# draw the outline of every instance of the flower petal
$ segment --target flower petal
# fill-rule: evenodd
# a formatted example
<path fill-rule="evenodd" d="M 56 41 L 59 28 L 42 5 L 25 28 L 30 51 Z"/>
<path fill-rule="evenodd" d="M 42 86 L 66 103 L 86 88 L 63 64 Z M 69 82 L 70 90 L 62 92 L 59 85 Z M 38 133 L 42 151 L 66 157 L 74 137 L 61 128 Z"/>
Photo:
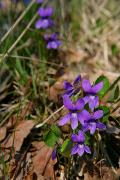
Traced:
<path fill-rule="evenodd" d="M 95 96 L 93 95 L 88 97 L 90 97 L 89 103 L 88 101 L 89 105 L 89 107 L 93 113 L 94 109 L 95 108 L 99 105 L 99 101 L 98 96 Z"/>
<path fill-rule="evenodd" d="M 66 124 L 70 119 L 70 114 L 66 114 L 59 122 L 59 124 L 58 122 L 59 126 L 62 126 Z"/>
<path fill-rule="evenodd" d="M 105 130 L 106 129 L 106 125 L 100 122 L 97 123 L 97 128 L 101 130 Z"/>
<path fill-rule="evenodd" d="M 91 85 L 89 80 L 85 79 L 82 81 L 82 87 L 85 92 L 89 92 L 91 89 Z"/>
<path fill-rule="evenodd" d="M 74 103 L 73 105 L 72 101 L 68 95 L 64 95 L 63 98 L 63 103 L 66 108 L 70 110 L 74 110 L 75 108 L 74 107 Z"/>
<path fill-rule="evenodd" d="M 88 111 L 84 109 L 81 113 L 81 114 L 85 121 L 87 121 L 91 119 L 91 115 Z"/>
<path fill-rule="evenodd" d="M 71 138 L 73 142 L 78 142 L 78 136 L 76 134 L 72 134 Z"/>
<path fill-rule="evenodd" d="M 91 154 L 91 151 L 89 147 L 85 145 L 84 144 L 84 148 L 85 152 Z"/>
<path fill-rule="evenodd" d="M 83 99 L 86 105 L 90 100 L 90 96 L 88 95 L 83 98 Z"/>
<path fill-rule="evenodd" d="M 103 114 L 103 110 L 97 110 L 96 112 L 95 110 L 93 117 L 94 119 L 98 119 L 102 118 L 104 113 Z"/>
<path fill-rule="evenodd" d="M 76 144 L 71 150 L 71 155 L 73 155 L 77 153 L 78 151 L 78 145 Z"/>
<path fill-rule="evenodd" d="M 49 19 L 40 19 L 36 22 L 35 27 L 37 29 L 41 29 L 39 28 L 44 29 L 45 29 L 49 27 L 53 24 L 53 21 Z"/>
<path fill-rule="evenodd" d="M 81 80 L 81 76 L 79 74 L 75 79 L 73 83 L 73 85 L 74 85 L 80 82 Z"/>
<path fill-rule="evenodd" d="M 103 82 L 101 82 L 95 85 L 91 88 L 92 93 L 96 93 L 95 94 L 99 92 L 103 87 Z"/>
<path fill-rule="evenodd" d="M 78 99 L 75 105 L 76 110 L 80 110 L 83 109 L 84 105 L 85 104 L 83 99 Z"/>
<path fill-rule="evenodd" d="M 96 123 L 90 123 L 89 130 L 90 128 L 90 134 L 92 134 L 92 136 L 95 132 L 96 128 Z"/>
<path fill-rule="evenodd" d="M 56 150 L 55 148 L 52 152 L 52 160 L 56 159 Z"/>
<path fill-rule="evenodd" d="M 72 84 L 66 81 L 64 81 L 64 85 L 63 85 L 65 90 L 72 90 L 73 88 Z"/>
<path fill-rule="evenodd" d="M 84 126 L 84 120 L 85 120 L 82 114 L 82 112 L 79 112 L 78 115 L 78 119 L 82 126 L 83 124 Z"/>
<path fill-rule="evenodd" d="M 49 43 L 48 41 L 47 48 L 48 49 L 57 49 L 58 47 L 57 43 L 54 41 L 50 41 Z"/>
<path fill-rule="evenodd" d="M 85 136 L 83 131 L 81 130 L 79 130 L 77 138 L 78 138 L 78 142 L 79 142 L 83 143 L 85 140 Z"/>
<path fill-rule="evenodd" d="M 40 7 L 38 11 L 38 13 L 41 17 L 45 18 L 43 17 L 48 17 L 52 16 L 53 12 L 53 11 L 52 7 L 48 7 L 46 8 Z"/>
<path fill-rule="evenodd" d="M 78 153 L 80 157 L 81 156 L 84 154 L 84 145 L 79 145 Z"/>
<path fill-rule="evenodd" d="M 71 125 L 72 129 L 76 129 L 78 125 L 78 120 L 77 113 L 71 113 Z"/>
<path fill-rule="evenodd" d="M 89 124 L 87 123 L 85 123 L 82 128 L 83 131 L 85 132 L 89 130 Z"/>

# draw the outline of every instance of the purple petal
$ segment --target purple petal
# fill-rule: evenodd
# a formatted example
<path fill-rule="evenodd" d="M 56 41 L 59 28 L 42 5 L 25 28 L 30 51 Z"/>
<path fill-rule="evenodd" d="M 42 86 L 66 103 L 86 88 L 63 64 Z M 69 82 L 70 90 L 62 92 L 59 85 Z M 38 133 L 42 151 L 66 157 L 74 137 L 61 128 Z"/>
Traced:
<path fill-rule="evenodd" d="M 64 86 L 63 84 L 64 88 L 64 89 L 68 90 L 72 90 L 73 88 L 73 86 L 71 85 L 72 84 L 66 81 L 64 81 Z"/>
<path fill-rule="evenodd" d="M 54 149 L 52 153 L 52 159 L 53 161 L 56 157 L 56 149 Z"/>
<path fill-rule="evenodd" d="M 84 154 L 84 145 L 79 145 L 78 153 L 80 157 L 81 156 Z"/>
<path fill-rule="evenodd" d="M 91 154 L 91 151 L 89 147 L 85 145 L 84 144 L 84 148 L 85 152 Z"/>
<path fill-rule="evenodd" d="M 94 108 L 98 106 L 99 105 L 99 101 L 98 96 L 96 96 L 90 95 L 89 98 L 90 98 L 88 104 L 89 102 L 89 108 L 92 110 L 90 111 L 94 111 Z"/>
<path fill-rule="evenodd" d="M 71 150 L 71 155 L 73 155 L 77 153 L 78 151 L 78 145 L 76 144 Z"/>
<path fill-rule="evenodd" d="M 87 123 L 85 123 L 82 128 L 83 131 L 85 132 L 89 130 L 89 124 Z"/>
<path fill-rule="evenodd" d="M 58 34 L 56 33 L 52 33 L 50 37 L 51 40 L 57 40 L 58 38 Z"/>
<path fill-rule="evenodd" d="M 86 105 L 90 100 L 90 95 L 88 95 L 83 98 L 83 99 Z"/>
<path fill-rule="evenodd" d="M 91 85 L 89 80 L 84 79 L 82 82 L 82 87 L 85 92 L 89 92 L 91 89 Z"/>
<path fill-rule="evenodd" d="M 93 117 L 94 119 L 98 119 L 102 118 L 104 113 L 103 114 L 103 110 L 97 110 L 96 112 L 95 110 Z"/>
<path fill-rule="evenodd" d="M 96 94 L 97 93 L 103 88 L 103 82 L 101 82 L 95 85 L 91 88 L 92 92 Z"/>
<path fill-rule="evenodd" d="M 41 19 L 40 19 L 36 22 L 35 27 L 37 29 L 38 29 L 42 27 L 42 23 L 43 23 Z"/>
<path fill-rule="evenodd" d="M 41 7 L 40 7 L 38 11 L 38 13 L 41 17 L 45 18 L 43 17 L 48 17 L 52 16 L 53 12 L 53 9 L 50 7 L 45 8 Z"/>
<path fill-rule="evenodd" d="M 58 126 L 62 126 L 66 124 L 70 119 L 70 114 L 65 115 L 61 120 L 60 120 L 58 124 L 60 125 Z"/>
<path fill-rule="evenodd" d="M 64 95 L 63 98 L 63 103 L 66 108 L 70 110 L 74 110 L 75 108 L 74 107 L 74 103 L 73 105 L 72 101 L 68 95 Z"/>
<path fill-rule="evenodd" d="M 80 82 L 81 80 L 81 76 L 79 74 L 75 79 L 73 83 L 73 85 L 74 85 Z"/>
<path fill-rule="evenodd" d="M 100 122 L 97 123 L 97 128 L 101 130 L 105 130 L 106 129 L 106 125 Z"/>
<path fill-rule="evenodd" d="M 52 20 L 48 19 L 40 19 L 36 22 L 35 27 L 37 29 L 45 29 L 51 26 L 52 24 Z"/>
<path fill-rule="evenodd" d="M 82 126 L 83 124 L 84 126 L 84 120 L 85 120 L 82 114 L 82 112 L 79 112 L 78 115 L 78 119 Z"/>
<path fill-rule="evenodd" d="M 75 105 L 76 110 L 80 110 L 83 109 L 84 105 L 85 104 L 83 99 L 78 99 Z"/>
<path fill-rule="evenodd" d="M 81 130 L 79 130 L 78 135 L 78 142 L 82 142 L 81 143 L 85 141 L 85 136 L 83 131 Z"/>
<path fill-rule="evenodd" d="M 61 44 L 61 41 L 57 40 L 56 41 L 52 41 L 48 42 L 47 47 L 49 49 L 58 49 Z"/>
<path fill-rule="evenodd" d="M 92 134 L 92 136 L 95 132 L 96 128 L 96 123 L 91 123 L 89 127 L 90 129 L 90 134 Z"/>
<path fill-rule="evenodd" d="M 56 40 L 56 43 L 58 47 L 61 46 L 62 42 L 60 40 Z"/>
<path fill-rule="evenodd" d="M 87 121 L 91 119 L 91 115 L 88 111 L 84 109 L 81 113 L 81 114 L 85 121 Z"/>
<path fill-rule="evenodd" d="M 72 129 L 76 129 L 78 125 L 78 120 L 77 113 L 71 113 L 71 125 Z"/>
<path fill-rule="evenodd" d="M 73 142 L 78 142 L 78 136 L 76 134 L 72 134 L 71 138 Z"/>
<path fill-rule="evenodd" d="M 48 42 L 47 47 L 47 49 L 57 49 L 58 47 L 57 43 L 54 41 L 50 41 L 52 42 Z"/>

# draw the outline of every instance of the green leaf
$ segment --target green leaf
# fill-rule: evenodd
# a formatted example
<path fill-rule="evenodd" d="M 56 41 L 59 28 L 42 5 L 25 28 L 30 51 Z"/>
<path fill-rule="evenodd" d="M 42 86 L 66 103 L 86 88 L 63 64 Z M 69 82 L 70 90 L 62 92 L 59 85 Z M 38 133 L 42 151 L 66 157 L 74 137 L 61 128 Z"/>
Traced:
<path fill-rule="evenodd" d="M 120 76 L 119 75 L 116 79 L 111 85 L 109 89 L 110 92 L 116 85 L 120 80 Z"/>
<path fill-rule="evenodd" d="M 44 138 L 45 143 L 50 147 L 54 147 L 54 146 L 57 142 L 59 139 L 61 135 L 61 131 L 60 130 L 56 125 L 52 125 L 51 128 L 47 133 Z"/>
<path fill-rule="evenodd" d="M 69 157 L 70 156 L 70 152 L 73 145 L 73 143 L 70 139 L 66 139 L 62 145 L 61 149 L 60 150 L 60 151 L 64 156 Z"/>
<path fill-rule="evenodd" d="M 100 111 L 101 110 L 103 110 L 104 114 L 103 115 L 102 121 L 103 123 L 107 123 L 108 121 L 108 119 L 110 115 L 110 109 L 108 107 L 104 106 L 99 106 Z"/>
<path fill-rule="evenodd" d="M 103 82 L 103 89 L 102 87 L 101 92 L 100 90 L 98 94 L 100 98 L 104 97 L 107 92 L 108 92 L 110 85 L 108 78 L 103 75 L 99 77 L 95 82 L 95 84 L 100 83 L 98 82 Z"/>
<path fill-rule="evenodd" d="M 109 97 L 107 101 L 110 102 L 114 102 L 114 100 L 115 100 L 119 97 L 120 89 L 119 91 L 119 86 L 118 85 L 112 89 Z"/>
<path fill-rule="evenodd" d="M 100 28 L 104 23 L 102 20 L 103 19 L 98 18 L 96 21 L 96 28 Z"/>
<path fill-rule="evenodd" d="M 115 89 L 114 100 L 115 100 L 119 97 L 120 89 L 119 91 L 119 86 L 117 85 Z"/>
<path fill-rule="evenodd" d="M 53 124 L 51 128 L 52 132 L 54 132 L 56 136 L 60 137 L 61 136 L 61 132 L 58 126 L 54 125 Z"/>
<path fill-rule="evenodd" d="M 46 144 L 50 147 L 54 147 L 54 146 L 58 140 L 59 138 L 59 137 L 55 135 L 52 131 L 49 131 L 45 136 L 44 140 Z"/>
<path fill-rule="evenodd" d="M 111 49 L 113 57 L 114 56 L 115 56 L 119 53 L 119 49 L 116 44 L 112 44 Z"/>
<path fill-rule="evenodd" d="M 90 134 L 86 133 L 85 136 L 85 144 L 89 146 L 90 144 Z"/>

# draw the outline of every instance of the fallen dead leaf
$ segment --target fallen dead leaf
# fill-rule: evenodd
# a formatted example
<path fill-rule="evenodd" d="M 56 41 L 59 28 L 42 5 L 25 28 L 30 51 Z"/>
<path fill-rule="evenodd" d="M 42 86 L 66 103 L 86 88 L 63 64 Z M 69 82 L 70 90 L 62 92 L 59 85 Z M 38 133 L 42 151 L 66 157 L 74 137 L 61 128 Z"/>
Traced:
<path fill-rule="evenodd" d="M 48 147 L 49 146 L 46 146 L 44 142 L 34 142 L 33 144 L 33 148 L 34 146 L 36 149 L 36 154 L 34 154 L 32 159 L 33 163 L 33 172 L 37 175 L 38 179 L 42 176 L 44 176 L 44 178 L 48 178 L 55 179 L 54 176 L 54 165 L 56 162 L 56 160 L 53 161 L 51 157 L 51 156 L 53 149 Z"/>
<path fill-rule="evenodd" d="M 25 120 L 27 121 L 21 121 L 17 127 L 16 126 L 15 132 L 12 133 L 12 134 L 6 143 L 2 145 L 6 148 L 9 148 L 13 146 L 15 151 L 19 151 L 21 147 L 25 137 L 27 137 L 27 136 L 30 132 L 30 131 L 33 127 L 34 126 L 34 122 L 30 120 Z"/>
<path fill-rule="evenodd" d="M 6 136 L 7 132 L 6 126 L 5 128 L 4 126 L 0 128 L 0 141 L 4 140 Z"/>

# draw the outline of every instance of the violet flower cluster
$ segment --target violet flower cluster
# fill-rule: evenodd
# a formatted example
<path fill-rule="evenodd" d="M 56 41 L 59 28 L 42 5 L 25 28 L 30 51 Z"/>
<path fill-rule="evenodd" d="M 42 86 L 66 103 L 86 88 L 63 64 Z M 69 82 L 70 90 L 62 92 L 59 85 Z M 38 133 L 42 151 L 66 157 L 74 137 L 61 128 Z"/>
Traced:
<path fill-rule="evenodd" d="M 52 30 L 52 27 L 53 29 L 55 23 L 54 22 L 52 18 L 53 12 L 53 8 L 51 7 L 40 7 L 38 10 L 39 19 L 37 21 L 35 25 L 36 30 L 37 29 L 41 29 L 45 31 L 49 30 L 47 29 Z M 47 44 L 47 49 L 58 49 L 61 44 L 61 42 L 58 38 L 58 34 L 57 33 L 47 34 L 45 33 L 43 37 Z M 40 4 L 44 1 L 42 0 L 37 0 L 35 1 Z"/>
<path fill-rule="evenodd" d="M 74 81 L 72 84 L 66 81 L 64 83 L 65 92 L 63 96 L 63 102 L 64 106 L 67 110 L 67 114 L 63 117 L 61 118 L 59 122 L 59 126 L 63 126 L 64 125 L 68 122 L 70 122 L 71 127 L 74 132 L 78 131 L 78 134 L 73 133 L 71 137 L 72 140 L 74 144 L 73 148 L 71 149 L 71 153 L 72 155 L 77 154 L 81 156 L 85 153 L 91 153 L 91 151 L 89 147 L 85 144 L 85 132 L 89 132 L 90 136 L 95 134 L 96 130 L 105 130 L 106 128 L 105 124 L 103 124 L 100 120 L 103 116 L 103 110 L 99 110 L 98 108 L 99 104 L 99 98 L 97 93 L 103 88 L 103 82 L 99 82 L 98 84 L 92 85 L 91 85 L 90 81 L 86 79 L 82 79 L 79 75 Z M 76 97 L 78 97 L 77 99 L 76 101 Z"/>

